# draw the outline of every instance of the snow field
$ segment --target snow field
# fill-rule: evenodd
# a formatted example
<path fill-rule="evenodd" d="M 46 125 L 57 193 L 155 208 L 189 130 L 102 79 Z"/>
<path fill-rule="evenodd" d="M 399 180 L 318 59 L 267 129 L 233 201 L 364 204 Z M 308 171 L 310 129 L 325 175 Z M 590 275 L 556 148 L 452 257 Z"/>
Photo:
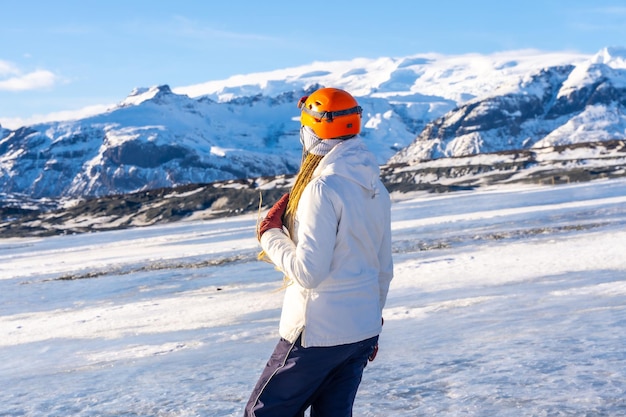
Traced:
<path fill-rule="evenodd" d="M 554 187 L 502 187 L 480 191 L 398 198 L 393 207 L 395 277 L 388 298 L 379 355 L 366 369 L 355 407 L 355 416 L 626 416 L 626 262 L 622 253 L 626 243 L 626 181 L 614 180 Z M 0 239 L 0 279 L 0 416 L 240 416 L 251 389 L 276 342 L 281 299 L 281 275 L 269 264 L 256 261 L 258 245 L 254 236 L 255 216 L 38 239 Z"/>

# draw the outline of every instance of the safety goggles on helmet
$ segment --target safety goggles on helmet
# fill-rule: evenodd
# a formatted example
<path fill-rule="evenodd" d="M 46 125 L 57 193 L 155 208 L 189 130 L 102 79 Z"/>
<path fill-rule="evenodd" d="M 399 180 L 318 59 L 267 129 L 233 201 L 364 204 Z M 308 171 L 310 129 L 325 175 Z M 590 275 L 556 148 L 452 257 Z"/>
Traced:
<path fill-rule="evenodd" d="M 309 96 L 303 96 L 298 103 L 298 108 L 315 118 L 320 120 L 325 119 L 329 122 L 332 122 L 335 117 L 344 116 L 354 114 L 362 115 L 362 110 L 361 106 L 356 106 L 349 109 L 337 111 L 323 111 L 319 112 L 311 109 L 305 106 L 305 103 Z"/>

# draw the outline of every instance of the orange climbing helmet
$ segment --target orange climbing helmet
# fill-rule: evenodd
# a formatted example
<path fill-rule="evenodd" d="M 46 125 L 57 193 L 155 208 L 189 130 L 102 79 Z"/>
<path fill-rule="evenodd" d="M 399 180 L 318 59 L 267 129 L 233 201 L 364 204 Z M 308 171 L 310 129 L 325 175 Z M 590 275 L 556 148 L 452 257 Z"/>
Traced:
<path fill-rule="evenodd" d="M 358 104 L 354 97 L 346 91 L 335 88 L 321 88 L 310 95 L 301 98 L 298 103 L 298 108 L 302 110 L 301 115 L 301 125 L 310 127 L 320 139 L 331 139 L 349 137 L 356 135 L 360 132 L 362 108 Z"/>

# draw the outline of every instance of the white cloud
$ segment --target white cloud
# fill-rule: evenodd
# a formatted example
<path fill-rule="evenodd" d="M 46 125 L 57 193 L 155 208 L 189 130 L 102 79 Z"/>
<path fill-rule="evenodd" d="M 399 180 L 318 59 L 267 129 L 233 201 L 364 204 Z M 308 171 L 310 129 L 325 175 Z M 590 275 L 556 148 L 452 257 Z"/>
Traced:
<path fill-rule="evenodd" d="M 19 68 L 10 62 L 0 60 L 0 91 L 23 91 L 34 90 L 51 87 L 57 82 L 58 78 L 55 74 L 47 70 L 37 70 L 26 73 L 22 72 Z"/>
<path fill-rule="evenodd" d="M 9 75 L 13 75 L 19 73 L 19 71 L 16 66 L 9 62 L 0 60 L 0 77 L 4 77 Z"/>
<path fill-rule="evenodd" d="M 115 104 L 108 104 L 104 105 L 95 105 L 89 106 L 76 110 L 71 110 L 55 112 L 47 114 L 39 114 L 24 118 L 19 117 L 15 118 L 4 118 L 0 117 L 0 126 L 13 130 L 23 126 L 28 126 L 36 124 L 57 121 L 64 121 L 81 119 L 106 112 L 112 108 Z"/>

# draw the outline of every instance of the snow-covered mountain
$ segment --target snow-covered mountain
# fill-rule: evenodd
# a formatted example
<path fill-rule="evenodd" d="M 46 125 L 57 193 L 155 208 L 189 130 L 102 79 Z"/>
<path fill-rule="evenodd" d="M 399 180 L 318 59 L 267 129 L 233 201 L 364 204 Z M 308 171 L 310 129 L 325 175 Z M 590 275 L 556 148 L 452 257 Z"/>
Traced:
<path fill-rule="evenodd" d="M 626 49 L 607 48 L 582 63 L 546 67 L 526 75 L 516 84 L 510 83 L 500 86 L 489 96 L 471 100 L 429 123 L 412 144 L 391 158 L 390 162 L 413 163 L 420 160 L 469 155 L 490 152 L 500 152 L 515 149 L 541 148 L 626 138 Z"/>
<path fill-rule="evenodd" d="M 16 130 L 0 129 L 0 192 L 25 194 L 31 197 L 99 196 L 187 184 L 295 173 L 300 162 L 297 99 L 321 86 L 333 86 L 347 89 L 356 96 L 364 109 L 363 136 L 382 164 L 523 148 L 542 145 L 625 138 L 626 132 L 623 113 L 626 101 L 626 49 L 606 48 L 594 56 L 574 53 L 549 53 L 529 50 L 483 55 L 446 56 L 435 54 L 423 54 L 400 58 L 361 59 L 333 62 L 318 62 L 305 66 L 263 73 L 235 76 L 225 80 L 171 89 L 166 85 L 135 90 L 116 106 L 101 114 L 82 119 L 25 126 Z"/>

